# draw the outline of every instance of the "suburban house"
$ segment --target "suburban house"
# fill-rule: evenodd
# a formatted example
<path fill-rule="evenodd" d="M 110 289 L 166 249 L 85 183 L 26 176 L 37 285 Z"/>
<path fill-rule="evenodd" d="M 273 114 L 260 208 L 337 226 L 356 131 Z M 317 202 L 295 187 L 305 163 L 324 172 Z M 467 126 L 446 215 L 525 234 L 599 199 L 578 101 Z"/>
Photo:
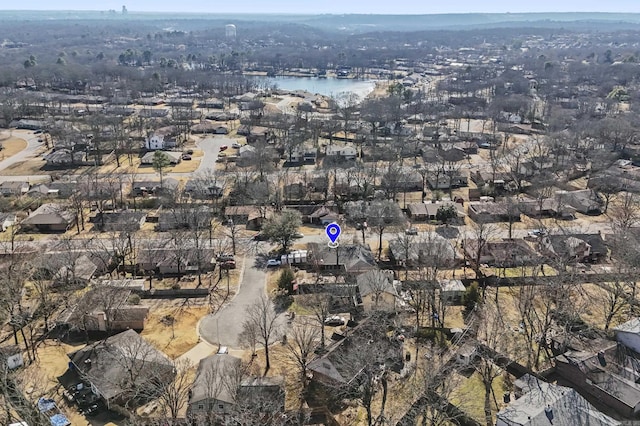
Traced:
<path fill-rule="evenodd" d="M 580 213 L 588 215 L 598 215 L 602 213 L 603 202 L 600 196 L 592 189 L 583 189 L 585 190 L 567 191 L 556 191 L 555 198 L 560 204 L 566 204 L 572 207 Z"/>
<path fill-rule="evenodd" d="M 76 214 L 72 211 L 66 209 L 66 207 L 58 204 L 47 203 L 42 205 L 34 211 L 30 213 L 28 217 L 21 222 L 21 229 L 28 232 L 65 232 L 76 224 Z"/>
<path fill-rule="evenodd" d="M 333 387 L 337 386 L 344 387 L 356 384 L 359 376 L 374 367 L 371 363 L 375 364 L 377 369 L 383 364 L 385 368 L 395 371 L 400 371 L 403 366 L 403 342 L 395 336 L 389 336 L 385 333 L 385 329 L 381 329 L 378 324 L 370 324 L 369 321 L 365 321 L 352 330 L 351 334 L 339 341 L 326 353 L 310 362 L 308 368 L 314 383 Z M 357 355 L 360 353 L 366 353 L 366 355 Z"/>
<path fill-rule="evenodd" d="M 197 208 L 179 207 L 161 211 L 158 216 L 158 223 L 156 226 L 156 230 L 163 232 L 176 229 L 201 229 L 199 230 L 208 229 L 211 227 L 211 210 L 206 206 L 201 206 Z"/>
<path fill-rule="evenodd" d="M 227 206 L 225 209 L 224 214 L 226 218 L 236 224 L 246 224 L 247 230 L 255 230 L 260 229 L 261 226 L 266 217 L 270 216 L 271 210 L 266 210 L 257 206 L 247 205 L 243 206 L 240 205 L 236 206 Z"/>
<path fill-rule="evenodd" d="M 326 146 L 326 157 L 336 157 L 341 158 L 347 160 L 355 160 L 357 156 L 357 151 L 355 147 L 347 145 L 346 146 L 334 144 Z"/>
<path fill-rule="evenodd" d="M 213 249 L 195 248 L 148 248 L 138 250 L 137 265 L 140 270 L 147 271 L 153 271 L 159 274 L 166 275 L 179 275 L 189 273 L 198 273 L 211 271 L 215 265 L 215 258 Z"/>
<path fill-rule="evenodd" d="M 125 287 L 117 287 L 101 284 L 94 285 L 74 303 L 70 304 L 70 307 L 62 311 L 56 320 L 56 326 L 71 330 L 80 330 L 92 332 L 117 332 L 131 329 L 140 331 L 144 329 L 146 319 L 149 312 L 149 307 L 130 304 L 129 299 L 132 294 L 132 290 Z"/>
<path fill-rule="evenodd" d="M 431 189 L 435 190 L 439 189 L 443 189 L 458 188 L 468 186 L 468 176 L 462 171 L 451 169 L 442 173 L 437 176 L 431 175 L 427 177 L 427 181 Z"/>
<path fill-rule="evenodd" d="M 141 229 L 142 225 L 145 223 L 147 214 L 145 212 L 137 211 L 123 211 L 119 212 L 99 212 L 89 220 L 94 224 L 94 229 L 102 232 L 106 231 L 115 232 L 133 232 Z"/>
<path fill-rule="evenodd" d="M 357 276 L 356 281 L 362 302 L 362 306 L 365 312 L 377 311 L 381 310 L 391 312 L 395 311 L 396 305 L 396 299 L 398 295 L 394 282 L 392 271 L 384 271 L 375 269 L 364 273 Z"/>
<path fill-rule="evenodd" d="M 176 189 L 180 183 L 176 179 L 170 178 L 164 178 L 163 182 L 157 181 L 138 181 L 132 183 L 131 192 L 133 196 L 157 195 L 165 190 L 170 191 Z"/>
<path fill-rule="evenodd" d="M 333 271 L 341 271 L 355 275 L 378 269 L 373 253 L 368 245 L 352 244 L 351 245 L 343 244 L 334 249 L 329 247 L 325 244 L 313 243 L 309 243 L 308 248 L 310 263 L 316 266 L 319 270 L 328 272 Z"/>
<path fill-rule="evenodd" d="M 287 160 L 292 163 L 302 163 L 315 164 L 317 157 L 317 149 L 313 148 L 306 148 L 302 147 L 304 148 L 295 149 L 292 151 L 290 156 L 288 156 Z"/>
<path fill-rule="evenodd" d="M 30 187 L 29 182 L 19 181 L 7 181 L 0 183 L 0 194 L 4 196 L 20 196 L 25 194 L 29 191 Z"/>
<path fill-rule="evenodd" d="M 163 153 L 168 159 L 170 164 L 173 165 L 180 163 L 182 160 L 182 156 L 181 152 L 173 151 L 158 151 Z M 148 165 L 152 165 L 154 161 L 155 151 L 151 151 L 144 155 L 141 159 L 141 164 Z"/>
<path fill-rule="evenodd" d="M 615 342 L 609 344 L 595 353 L 591 347 L 588 351 L 580 350 L 569 350 L 555 357 L 556 371 L 558 375 L 572 383 L 576 389 L 592 396 L 601 403 L 611 408 L 624 417 L 631 418 L 637 417 L 640 413 L 640 385 L 636 382 L 640 379 L 640 375 L 636 368 L 638 361 L 637 354 L 628 354 L 624 347 L 618 347 Z"/>
<path fill-rule="evenodd" d="M 242 365 L 240 359 L 227 354 L 218 353 L 202 359 L 199 364 L 196 376 L 190 390 L 187 412 L 187 417 L 202 424 L 216 424 L 224 422 L 224 418 L 235 410 L 250 416 L 248 407 L 252 413 L 265 413 L 284 412 L 285 394 L 283 377 L 250 377 L 242 378 Z"/>
<path fill-rule="evenodd" d="M 574 219 L 576 209 L 565 203 L 560 203 L 558 198 L 548 197 L 546 198 L 537 199 L 529 198 L 523 198 L 518 200 L 517 203 L 519 210 L 525 215 L 538 218 L 541 217 L 555 217 L 563 219 Z"/>
<path fill-rule="evenodd" d="M 580 263 L 586 262 L 591 263 L 596 263 L 606 259 L 608 256 L 608 249 L 603 239 L 601 234 L 579 234 L 555 235 L 541 236 L 539 245 L 541 252 L 553 260 L 567 261 L 573 263 L 577 262 Z"/>
<path fill-rule="evenodd" d="M 506 268 L 528 265 L 537 265 L 540 257 L 535 251 L 533 251 L 525 241 L 521 239 L 505 239 L 501 241 L 486 241 L 480 248 L 480 255 L 478 260 L 478 240 L 472 240 L 466 241 L 464 245 L 464 251 L 467 261 L 474 265 L 477 260 L 481 264 L 486 264 L 490 266 Z"/>
<path fill-rule="evenodd" d="M 174 130 L 164 129 L 160 129 L 156 131 L 151 133 L 145 140 L 145 148 L 150 151 L 163 150 L 173 148 L 177 146 L 177 142 L 175 138 L 171 136 Z"/>
<path fill-rule="evenodd" d="M 176 373 L 173 363 L 166 355 L 159 351 L 133 330 L 128 330 L 86 346 L 79 350 L 68 354 L 70 365 L 82 378 L 90 383 L 91 391 L 103 400 L 107 407 L 117 404 L 127 403 L 143 389 L 149 394 L 153 387 L 163 383 L 172 381 Z"/>
<path fill-rule="evenodd" d="M 33 185 L 29 190 L 28 195 L 33 196 L 40 196 L 64 198 L 68 198 L 78 190 L 78 181 L 55 181 L 53 182 Z"/>
<path fill-rule="evenodd" d="M 455 265 L 456 261 L 456 253 L 450 241 L 435 232 L 429 232 L 420 237 L 415 241 L 408 245 L 402 238 L 394 239 L 389 242 L 389 257 L 392 263 L 397 266 L 402 266 L 411 267 L 423 265 L 436 265 L 442 267 L 450 267 Z"/>
<path fill-rule="evenodd" d="M 84 165 L 88 163 L 88 154 L 84 151 L 74 151 L 67 149 L 63 148 L 61 149 L 57 149 L 44 157 L 47 165 L 51 167 L 60 167 Z"/>
<path fill-rule="evenodd" d="M 223 194 L 223 188 L 214 182 L 209 182 L 204 180 L 198 179 L 191 179 L 186 182 L 184 188 L 184 192 L 190 197 L 198 199 L 206 199 L 210 200 L 212 199 L 221 197 Z"/>
<path fill-rule="evenodd" d="M 435 221 L 439 209 L 443 208 L 454 207 L 457 214 L 457 218 L 450 219 L 452 223 L 458 221 L 465 216 L 464 207 L 459 203 L 448 201 L 430 201 L 432 202 L 416 203 L 407 204 L 407 214 L 412 221 Z"/>
<path fill-rule="evenodd" d="M 585 399 L 575 390 L 571 388 L 545 382 L 529 375 L 525 375 L 514 383 L 517 399 L 511 402 L 497 414 L 496 426 L 520 426 L 563 425 L 616 426 L 623 424 L 600 412 Z"/>
<path fill-rule="evenodd" d="M 53 256 L 60 256 L 55 263 L 59 268 L 53 271 L 52 285 L 56 286 L 67 285 L 85 285 L 89 283 L 92 278 L 106 273 L 113 269 L 113 259 L 110 254 L 106 252 L 78 250 L 78 251 L 57 252 L 53 251 L 47 253 Z"/>
<path fill-rule="evenodd" d="M 187 413 L 188 418 L 199 420 L 203 422 L 218 420 L 231 412 L 236 403 L 233 391 L 234 383 L 225 383 L 225 380 L 232 381 L 241 367 L 241 360 L 228 354 L 215 354 L 202 359 L 199 363 L 195 379 L 190 389 Z"/>
<path fill-rule="evenodd" d="M 505 222 L 514 221 L 520 221 L 520 215 L 521 211 L 516 203 L 486 201 L 481 201 L 479 202 L 472 202 L 468 203 L 468 215 L 474 222 L 479 223 Z"/>

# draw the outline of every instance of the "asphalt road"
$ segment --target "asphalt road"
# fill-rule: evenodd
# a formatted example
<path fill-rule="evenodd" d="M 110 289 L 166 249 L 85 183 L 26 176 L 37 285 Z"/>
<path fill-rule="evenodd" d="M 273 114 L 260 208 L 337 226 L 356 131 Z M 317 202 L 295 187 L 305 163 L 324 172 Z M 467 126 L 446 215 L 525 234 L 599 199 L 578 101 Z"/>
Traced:
<path fill-rule="evenodd" d="M 242 331 L 247 312 L 255 301 L 265 294 L 266 278 L 266 271 L 262 265 L 256 265 L 256 259 L 250 256 L 244 259 L 244 270 L 242 276 L 242 281 L 237 294 L 228 304 L 215 314 L 208 315 L 201 320 L 199 328 L 199 334 L 203 340 L 213 345 L 226 346 L 233 349 L 238 349 L 242 346 L 239 341 L 239 336 Z M 284 332 L 286 320 L 282 314 L 278 319 L 278 323 L 282 330 L 273 336 L 273 342 L 279 340 Z"/>

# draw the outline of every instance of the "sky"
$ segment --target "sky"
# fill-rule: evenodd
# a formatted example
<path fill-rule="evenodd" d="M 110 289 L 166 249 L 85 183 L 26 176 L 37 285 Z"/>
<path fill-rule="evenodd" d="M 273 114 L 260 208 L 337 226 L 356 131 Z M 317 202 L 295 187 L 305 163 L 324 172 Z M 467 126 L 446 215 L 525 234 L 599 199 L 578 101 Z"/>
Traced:
<path fill-rule="evenodd" d="M 230 13 L 277 13 L 306 14 L 325 13 L 418 14 L 445 13 L 488 13 L 561 12 L 615 12 L 640 13 L 640 0 L 541 0 L 533 1 L 511 0 L 452 0 L 448 1 L 434 0 L 407 0 L 399 2 L 375 0 L 181 0 L 102 0 L 25 0 L 17 3 L 6 2 L 5 5 L 12 4 L 11 9 L 30 10 L 98 10 L 121 9 L 122 5 L 126 5 L 129 11 Z M 0 6 L 0 10 L 9 8 Z"/>

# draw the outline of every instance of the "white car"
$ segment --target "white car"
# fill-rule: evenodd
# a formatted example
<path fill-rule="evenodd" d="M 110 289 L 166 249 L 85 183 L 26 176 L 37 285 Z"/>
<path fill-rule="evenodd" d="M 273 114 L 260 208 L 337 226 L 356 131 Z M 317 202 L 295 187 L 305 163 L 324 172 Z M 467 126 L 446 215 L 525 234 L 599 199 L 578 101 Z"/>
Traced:
<path fill-rule="evenodd" d="M 232 148 L 237 149 L 238 149 L 242 146 L 239 143 L 235 142 L 231 144 Z"/>
<path fill-rule="evenodd" d="M 276 267 L 281 265 L 281 261 L 277 259 L 268 259 L 267 262 L 266 266 L 269 267 Z"/>

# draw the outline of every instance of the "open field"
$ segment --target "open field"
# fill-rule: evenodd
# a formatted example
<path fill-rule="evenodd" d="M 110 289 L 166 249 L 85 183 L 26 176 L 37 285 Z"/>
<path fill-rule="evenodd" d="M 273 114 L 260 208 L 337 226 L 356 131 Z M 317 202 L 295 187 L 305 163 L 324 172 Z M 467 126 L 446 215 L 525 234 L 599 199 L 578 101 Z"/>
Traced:
<path fill-rule="evenodd" d="M 4 160 L 14 155 L 23 150 L 27 147 L 27 142 L 23 139 L 15 137 L 8 137 L 10 138 L 1 141 L 2 150 L 0 152 L 0 160 Z"/>

